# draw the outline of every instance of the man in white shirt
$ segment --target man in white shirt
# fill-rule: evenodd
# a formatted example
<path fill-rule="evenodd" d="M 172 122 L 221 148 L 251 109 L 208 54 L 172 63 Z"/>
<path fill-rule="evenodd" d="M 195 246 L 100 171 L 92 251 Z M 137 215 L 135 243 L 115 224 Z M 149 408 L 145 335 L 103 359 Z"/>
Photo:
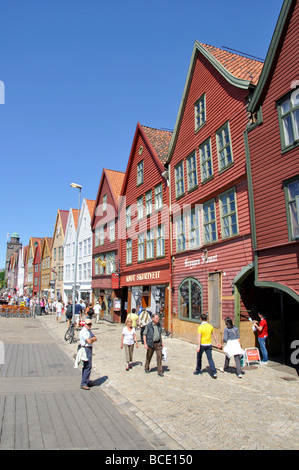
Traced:
<path fill-rule="evenodd" d="M 63 305 L 59 300 L 56 304 L 56 321 L 60 322 L 61 320 L 61 316 Z"/>
<path fill-rule="evenodd" d="M 101 310 L 102 310 L 100 305 L 98 301 L 97 301 L 95 305 L 94 306 L 94 311 L 96 315 L 96 323 L 100 322 L 99 321 L 100 315 Z"/>
<path fill-rule="evenodd" d="M 87 358 L 88 360 L 83 362 L 82 374 L 81 385 L 81 389 L 86 390 L 90 390 L 89 381 L 90 376 L 92 368 L 92 351 L 93 343 L 98 340 L 95 335 L 91 331 L 92 322 L 91 319 L 86 319 L 84 326 L 80 332 L 79 337 L 81 347 L 84 347 L 86 352 Z"/>

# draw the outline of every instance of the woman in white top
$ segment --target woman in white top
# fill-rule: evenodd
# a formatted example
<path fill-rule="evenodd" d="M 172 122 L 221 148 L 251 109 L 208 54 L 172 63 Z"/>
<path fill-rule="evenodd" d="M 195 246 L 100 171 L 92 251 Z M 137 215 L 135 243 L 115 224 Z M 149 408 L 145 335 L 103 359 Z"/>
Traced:
<path fill-rule="evenodd" d="M 126 359 L 126 368 L 127 372 L 132 366 L 130 364 L 133 360 L 133 356 L 134 344 L 135 342 L 137 349 L 138 347 L 136 335 L 136 331 L 135 328 L 133 328 L 131 319 L 126 319 L 125 326 L 122 332 L 121 343 L 121 349 L 123 349 L 123 345 L 125 347 Z"/>

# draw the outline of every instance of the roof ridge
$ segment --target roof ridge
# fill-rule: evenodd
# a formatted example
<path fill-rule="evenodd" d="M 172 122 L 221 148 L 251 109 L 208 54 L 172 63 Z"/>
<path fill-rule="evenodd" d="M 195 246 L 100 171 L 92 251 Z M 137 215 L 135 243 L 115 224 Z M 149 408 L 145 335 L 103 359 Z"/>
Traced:
<path fill-rule="evenodd" d="M 235 55 L 239 57 L 243 57 L 244 58 L 255 62 L 264 63 L 264 61 L 265 60 L 252 57 L 248 57 L 248 53 L 246 56 L 246 53 L 239 53 L 236 51 L 233 52 L 226 49 L 215 46 L 210 44 L 204 43 L 198 43 L 200 44 L 204 47 L 207 46 L 224 52 L 228 54 Z"/>

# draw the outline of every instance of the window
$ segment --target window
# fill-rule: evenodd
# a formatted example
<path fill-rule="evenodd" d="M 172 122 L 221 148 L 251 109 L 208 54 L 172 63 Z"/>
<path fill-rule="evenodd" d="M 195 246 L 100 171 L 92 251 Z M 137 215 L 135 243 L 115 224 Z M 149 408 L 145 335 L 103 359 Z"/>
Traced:
<path fill-rule="evenodd" d="M 142 196 L 137 199 L 137 219 L 140 220 L 143 218 L 143 196 Z"/>
<path fill-rule="evenodd" d="M 100 227 L 96 227 L 95 230 L 95 247 L 98 247 L 99 245 L 99 239 L 100 231 Z"/>
<path fill-rule="evenodd" d="M 107 211 L 107 194 L 103 195 L 103 212 L 106 211 Z"/>
<path fill-rule="evenodd" d="M 184 319 L 188 320 L 199 321 L 202 310 L 202 287 L 200 283 L 195 279 L 191 278 L 186 278 L 180 285 L 178 290 L 179 298 L 179 315 L 180 319 Z"/>
<path fill-rule="evenodd" d="M 183 162 L 180 162 L 175 168 L 175 181 L 176 197 L 178 198 L 184 195 L 184 179 Z"/>
<path fill-rule="evenodd" d="M 204 242 L 205 244 L 210 243 L 217 241 L 216 222 L 215 200 L 212 200 L 203 205 L 203 232 Z"/>
<path fill-rule="evenodd" d="M 159 257 L 165 256 L 165 226 L 163 223 L 162 225 L 157 227 L 156 232 L 156 256 Z"/>
<path fill-rule="evenodd" d="M 150 190 L 145 195 L 146 214 L 147 216 L 152 214 L 152 191 Z"/>
<path fill-rule="evenodd" d="M 99 243 L 100 245 L 104 245 L 104 226 L 101 226 L 99 229 Z"/>
<path fill-rule="evenodd" d="M 195 104 L 195 108 L 194 106 L 195 112 L 195 131 L 196 131 L 204 124 L 206 120 L 205 101 L 205 95 L 203 95 Z"/>
<path fill-rule="evenodd" d="M 231 143 L 229 125 L 227 122 L 216 134 L 217 147 L 218 153 L 219 171 L 224 170 L 233 163 Z"/>
<path fill-rule="evenodd" d="M 220 204 L 221 221 L 222 233 L 222 238 L 228 238 L 238 234 L 237 214 L 236 203 L 236 198 L 235 189 L 233 189 L 219 196 Z"/>
<path fill-rule="evenodd" d="M 177 252 L 185 251 L 186 249 L 186 231 L 185 233 L 186 227 L 186 216 L 187 215 L 183 214 L 177 218 L 176 223 L 176 230 L 177 248 Z"/>
<path fill-rule="evenodd" d="M 90 255 L 92 253 L 91 242 L 91 238 L 92 237 L 88 238 L 88 254 Z"/>
<path fill-rule="evenodd" d="M 200 244 L 200 240 L 199 221 L 199 211 L 196 207 L 190 210 L 189 216 L 188 229 L 189 229 L 188 233 L 189 249 L 199 248 Z"/>
<path fill-rule="evenodd" d="M 285 184 L 285 192 L 287 208 L 287 215 L 289 231 L 289 236 L 290 240 L 299 240 L 299 177 L 290 181 Z"/>
<path fill-rule="evenodd" d="M 94 263 L 94 269 L 95 267 L 94 271 L 95 275 L 99 275 L 99 264 L 95 258 Z"/>
<path fill-rule="evenodd" d="M 206 181 L 207 180 L 211 177 L 213 176 L 212 157 L 211 148 L 211 139 L 209 139 L 199 147 L 200 162 L 201 168 L 201 178 L 202 182 Z"/>
<path fill-rule="evenodd" d="M 126 242 L 126 263 L 127 265 L 132 264 L 132 240 L 130 239 L 129 238 Z"/>
<path fill-rule="evenodd" d="M 108 275 L 114 272 L 115 272 L 115 252 L 107 252 L 105 257 L 106 265 L 106 274 L 108 274 Z"/>
<path fill-rule="evenodd" d="M 131 206 L 130 206 L 126 208 L 126 228 L 129 228 L 131 225 Z"/>
<path fill-rule="evenodd" d="M 115 220 L 111 220 L 109 223 L 110 231 L 110 242 L 114 242 L 115 240 Z"/>
<path fill-rule="evenodd" d="M 137 164 L 137 186 L 141 185 L 143 182 L 144 167 L 144 163 L 143 160 Z"/>
<path fill-rule="evenodd" d="M 144 261 L 145 259 L 145 237 L 143 232 L 142 234 L 138 235 L 138 261 Z"/>
<path fill-rule="evenodd" d="M 299 89 L 297 89 L 286 99 L 280 102 L 278 106 L 278 112 L 281 131 L 282 147 L 284 149 L 295 144 L 299 144 Z"/>
<path fill-rule="evenodd" d="M 153 259 L 154 257 L 154 242 L 155 238 L 154 233 L 154 229 L 151 229 L 147 231 L 146 248 L 146 258 L 149 259 Z"/>
<path fill-rule="evenodd" d="M 162 183 L 155 187 L 155 210 L 159 210 L 163 208 L 163 202 L 162 187 Z"/>
<path fill-rule="evenodd" d="M 193 153 L 193 154 L 188 157 L 187 156 L 186 162 L 187 160 L 187 173 L 188 189 L 189 191 L 197 187 L 197 173 L 196 156 L 196 152 Z"/>

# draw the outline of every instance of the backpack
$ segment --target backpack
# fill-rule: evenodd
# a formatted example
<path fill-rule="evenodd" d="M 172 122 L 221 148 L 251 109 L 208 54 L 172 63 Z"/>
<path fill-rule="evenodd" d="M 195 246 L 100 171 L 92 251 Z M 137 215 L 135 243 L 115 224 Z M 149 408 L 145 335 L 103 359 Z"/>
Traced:
<path fill-rule="evenodd" d="M 90 307 L 87 313 L 88 316 L 91 317 L 94 315 L 94 311 L 92 307 Z"/>

